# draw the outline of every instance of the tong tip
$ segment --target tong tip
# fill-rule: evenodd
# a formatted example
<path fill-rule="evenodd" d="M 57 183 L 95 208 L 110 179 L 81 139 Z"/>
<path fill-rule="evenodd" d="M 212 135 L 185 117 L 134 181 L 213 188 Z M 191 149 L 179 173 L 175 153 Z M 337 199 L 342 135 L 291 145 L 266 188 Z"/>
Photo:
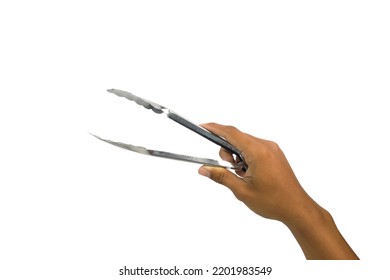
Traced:
<path fill-rule="evenodd" d="M 136 146 L 129 144 L 114 141 L 102 138 L 96 135 L 89 132 L 89 134 L 93 136 L 102 141 L 118 147 L 135 152 L 142 154 L 149 155 L 150 155 L 150 151 L 145 148 L 140 146 Z"/>

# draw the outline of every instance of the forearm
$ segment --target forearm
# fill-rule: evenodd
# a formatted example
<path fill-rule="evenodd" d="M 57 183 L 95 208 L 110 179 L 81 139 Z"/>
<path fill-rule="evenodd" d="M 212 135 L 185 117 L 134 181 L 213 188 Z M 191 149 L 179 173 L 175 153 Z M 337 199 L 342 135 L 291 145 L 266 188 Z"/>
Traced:
<path fill-rule="evenodd" d="M 351 248 L 342 236 L 329 212 L 322 208 L 313 201 L 313 204 L 310 210 L 303 213 L 297 218 L 297 220 L 285 223 L 291 231 L 299 244 L 304 254 L 307 259 L 325 259 L 329 260 L 334 259 L 358 259 L 358 257 Z"/>

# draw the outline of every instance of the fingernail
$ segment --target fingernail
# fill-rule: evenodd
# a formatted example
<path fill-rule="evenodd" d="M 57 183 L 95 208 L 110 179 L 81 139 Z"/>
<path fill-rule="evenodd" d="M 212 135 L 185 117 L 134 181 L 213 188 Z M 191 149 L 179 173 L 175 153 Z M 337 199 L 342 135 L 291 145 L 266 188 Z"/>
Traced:
<path fill-rule="evenodd" d="M 199 168 L 198 173 L 203 176 L 210 178 L 211 174 L 210 171 L 205 167 L 203 166 Z"/>

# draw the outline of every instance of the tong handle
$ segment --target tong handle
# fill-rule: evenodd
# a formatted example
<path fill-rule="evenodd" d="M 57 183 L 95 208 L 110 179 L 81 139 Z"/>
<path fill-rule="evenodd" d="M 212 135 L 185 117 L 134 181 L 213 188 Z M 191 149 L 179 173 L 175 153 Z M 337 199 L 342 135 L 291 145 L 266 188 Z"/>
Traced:
<path fill-rule="evenodd" d="M 220 146 L 238 157 L 239 162 L 241 162 L 245 163 L 244 158 L 242 156 L 238 149 L 232 145 L 227 141 L 221 137 L 212 133 L 201 127 L 189 121 L 177 114 L 170 110 L 167 114 L 168 117 L 178 123 L 191 130 L 205 138 Z M 246 169 L 246 164 L 243 164 L 245 165 L 241 167 L 244 172 Z"/>

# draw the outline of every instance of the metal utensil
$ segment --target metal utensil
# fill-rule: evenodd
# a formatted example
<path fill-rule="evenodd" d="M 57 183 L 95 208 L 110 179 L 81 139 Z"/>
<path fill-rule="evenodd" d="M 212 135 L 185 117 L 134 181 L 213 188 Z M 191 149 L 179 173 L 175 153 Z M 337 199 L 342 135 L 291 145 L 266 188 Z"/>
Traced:
<path fill-rule="evenodd" d="M 158 114 L 164 114 L 172 120 L 189 129 L 218 145 L 232 154 L 235 158 L 237 163 L 233 165 L 227 162 L 225 164 L 213 159 L 202 158 L 155 150 L 147 149 L 146 148 L 129 144 L 108 140 L 92 134 L 94 136 L 98 139 L 118 147 L 142 154 L 147 155 L 184 161 L 232 169 L 246 171 L 247 165 L 239 150 L 228 142 L 223 138 L 208 131 L 184 118 L 173 111 L 159 104 L 147 100 L 125 91 L 116 89 L 110 89 L 106 91 L 127 99 L 133 101 L 147 109 L 149 109 Z"/>

